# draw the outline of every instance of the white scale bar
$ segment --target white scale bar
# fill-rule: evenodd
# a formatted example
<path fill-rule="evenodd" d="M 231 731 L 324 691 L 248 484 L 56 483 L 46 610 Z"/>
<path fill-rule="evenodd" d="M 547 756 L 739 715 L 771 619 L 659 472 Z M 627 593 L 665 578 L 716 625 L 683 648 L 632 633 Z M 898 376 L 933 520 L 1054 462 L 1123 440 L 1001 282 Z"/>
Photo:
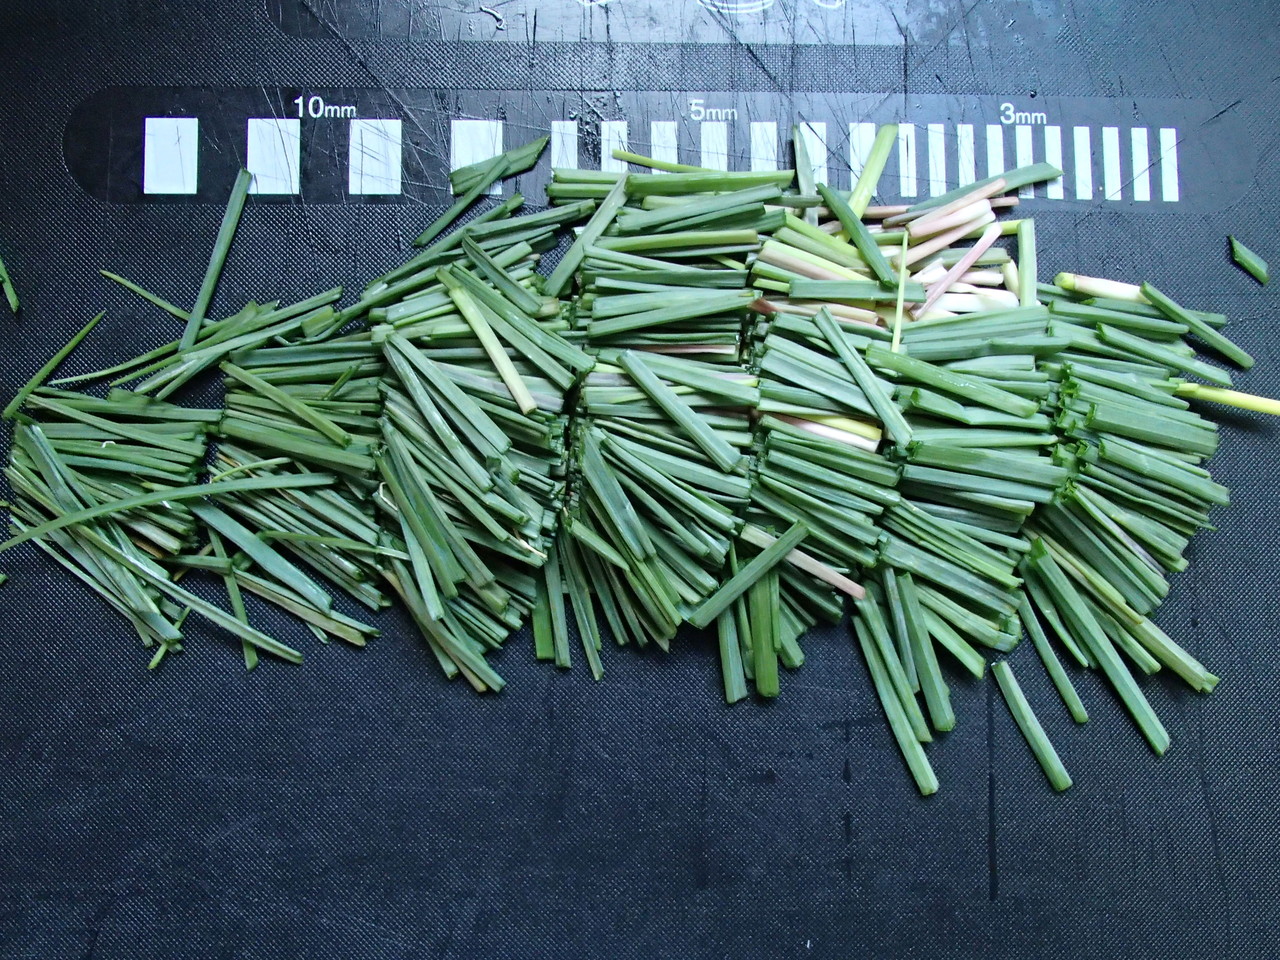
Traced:
<path fill-rule="evenodd" d="M 988 178 L 1005 172 L 1004 149 L 1004 127 L 1000 125 L 987 125 L 985 129 L 986 139 L 986 171 Z"/>
<path fill-rule="evenodd" d="M 937 196 L 946 192 L 946 152 L 945 129 L 943 124 L 928 124 L 927 132 L 929 191 L 929 196 Z"/>
<path fill-rule="evenodd" d="M 577 121 L 553 121 L 551 133 L 551 164 L 553 168 L 572 169 L 578 167 L 578 153 L 579 133 Z"/>
<path fill-rule="evenodd" d="M 773 122 L 751 122 L 750 127 L 750 162 L 752 171 L 769 171 L 778 169 L 777 123 Z"/>
<path fill-rule="evenodd" d="M 828 161 L 827 126 L 825 122 L 805 122 L 798 125 L 799 135 L 803 140 L 805 148 L 808 154 L 813 177 L 816 183 L 828 184 Z"/>
<path fill-rule="evenodd" d="M 1162 200 L 1166 202 L 1178 202 L 1180 198 L 1177 149 L 1178 137 L 1176 128 L 1160 128 L 1159 136 Z"/>
<path fill-rule="evenodd" d="M 195 118 L 149 117 L 144 120 L 143 191 L 149 195 L 197 193 L 199 121 Z M 371 118 L 351 120 L 348 187 L 352 195 L 399 194 L 402 190 L 402 121 Z M 254 117 L 247 122 L 246 166 L 254 177 L 250 190 L 256 194 L 296 194 L 300 192 L 300 120 Z M 1152 200 L 1151 169 L 1159 165 L 1161 201 L 1180 201 L 1177 128 L 1158 129 L 1158 152 L 1153 162 L 1148 127 L 1129 129 L 1133 200 L 1143 202 Z M 494 120 L 458 119 L 451 121 L 451 170 L 500 155 L 503 148 L 503 122 Z M 1102 195 L 1109 201 L 1121 200 L 1124 188 L 1120 127 L 1102 126 Z M 1088 201 L 1094 197 L 1092 128 L 1071 127 L 1075 199 Z M 902 122 L 898 125 L 899 195 L 913 198 L 919 193 L 916 125 Z M 927 124 L 927 175 L 929 196 L 944 194 L 947 184 L 946 125 Z M 777 123 L 750 123 L 750 167 L 754 172 L 778 168 Z M 702 167 L 729 170 L 728 123 L 710 120 L 700 124 Z M 571 169 L 579 164 L 579 124 L 571 120 L 551 123 L 551 165 Z M 827 123 L 806 121 L 797 127 L 806 145 L 816 182 L 829 182 Z M 974 125 L 957 124 L 957 183 L 967 185 L 978 179 Z M 872 122 L 849 123 L 851 183 L 857 179 L 868 159 L 878 127 Z M 611 157 L 614 149 L 627 149 L 628 121 L 601 122 L 602 170 L 624 172 L 626 164 Z M 678 123 L 654 120 L 651 124 L 651 154 L 656 158 L 678 163 Z M 1006 171 L 1003 125 L 986 125 L 986 174 L 993 177 Z M 1019 124 L 1014 129 L 1016 162 L 1019 167 L 1035 162 L 1034 127 Z M 1044 126 L 1044 160 L 1063 167 L 1062 127 Z M 1065 187 L 1062 179 L 1045 184 L 1046 199 L 1064 199 Z M 1021 197 L 1035 195 L 1029 185 L 1018 190 Z M 501 193 L 500 184 L 489 192 Z"/>
<path fill-rule="evenodd" d="M 856 182 L 860 176 L 870 156 L 877 130 L 877 124 L 869 122 L 859 122 L 849 124 L 851 184 Z"/>
<path fill-rule="evenodd" d="M 400 119 L 355 119 L 350 121 L 350 134 L 348 182 L 349 193 L 353 195 L 394 195 L 402 192 L 402 123 Z"/>
<path fill-rule="evenodd" d="M 1093 159 L 1090 128 L 1077 126 L 1073 128 L 1075 191 L 1076 199 L 1089 200 L 1093 199 Z"/>
<path fill-rule="evenodd" d="M 194 118 L 147 117 L 144 124 L 143 188 L 144 194 L 196 194 L 198 182 L 198 152 L 199 120 Z"/>
<path fill-rule="evenodd" d="M 246 168 L 253 176 L 250 186 L 250 194 L 298 194 L 300 190 L 300 119 L 255 118 L 248 120 L 247 131 Z"/>
<path fill-rule="evenodd" d="M 723 171 L 728 171 L 728 124 L 720 121 L 705 121 L 700 124 L 701 136 L 700 165 L 705 168 Z"/>
<path fill-rule="evenodd" d="M 1044 128 L 1045 154 L 1045 161 L 1059 169 L 1063 169 L 1063 150 L 1061 128 L 1055 125 L 1049 125 Z M 1062 176 L 1049 181 L 1046 185 L 1046 199 L 1064 199 L 1064 184 Z"/>
<path fill-rule="evenodd" d="M 613 157 L 614 150 L 628 150 L 628 121 L 605 121 L 600 124 L 601 140 L 601 170 L 611 172 L 624 172 L 628 169 L 626 163 Z"/>
<path fill-rule="evenodd" d="M 972 124 L 959 124 L 957 128 L 957 149 L 958 185 L 963 186 L 976 182 L 976 162 L 974 128 Z"/>
<path fill-rule="evenodd" d="M 651 121 L 650 126 L 650 154 L 654 159 L 671 163 L 679 163 L 678 148 L 678 124 L 673 121 Z"/>
<path fill-rule="evenodd" d="M 503 152 L 503 122 L 494 120 L 472 119 L 456 119 L 451 122 L 450 169 L 455 170 L 493 158 Z M 499 195 L 502 191 L 501 180 L 489 189 L 488 195 Z"/>
<path fill-rule="evenodd" d="M 1027 125 L 1016 125 L 1015 130 L 1015 153 L 1016 163 L 1018 167 L 1028 166 L 1034 163 L 1033 154 L 1033 128 Z M 1026 198 L 1034 197 L 1034 187 L 1031 183 L 1020 188 L 1018 192 L 1019 197 Z"/>
<path fill-rule="evenodd" d="M 1134 200 L 1141 202 L 1150 201 L 1151 195 L 1149 145 L 1148 132 L 1145 127 L 1136 127 L 1131 129 L 1131 142 L 1132 168 L 1134 172 L 1133 183 Z"/>
<path fill-rule="evenodd" d="M 1102 127 L 1103 168 L 1103 195 L 1105 200 L 1112 201 L 1120 201 L 1122 187 L 1119 131 L 1118 127 Z"/>
<path fill-rule="evenodd" d="M 917 196 L 916 148 L 915 125 L 911 123 L 899 123 L 898 129 L 899 193 L 904 198 Z"/>

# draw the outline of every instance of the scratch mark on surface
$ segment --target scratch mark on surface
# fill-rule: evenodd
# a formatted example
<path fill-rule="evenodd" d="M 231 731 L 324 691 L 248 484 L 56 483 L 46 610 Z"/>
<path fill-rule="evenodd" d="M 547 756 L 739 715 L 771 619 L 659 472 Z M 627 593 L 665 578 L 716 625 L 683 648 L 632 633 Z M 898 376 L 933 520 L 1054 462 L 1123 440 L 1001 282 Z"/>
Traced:
<path fill-rule="evenodd" d="M 1206 126 L 1217 120 L 1243 103 L 1243 98 L 1236 100 L 1201 123 L 1201 127 Z"/>

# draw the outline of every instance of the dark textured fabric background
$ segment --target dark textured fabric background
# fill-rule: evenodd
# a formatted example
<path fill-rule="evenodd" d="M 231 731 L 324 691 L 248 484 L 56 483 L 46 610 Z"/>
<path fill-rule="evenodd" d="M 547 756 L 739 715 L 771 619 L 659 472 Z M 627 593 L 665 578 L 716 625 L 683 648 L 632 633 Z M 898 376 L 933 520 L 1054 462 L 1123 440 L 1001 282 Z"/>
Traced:
<path fill-rule="evenodd" d="M 1078 784 L 1064 796 L 1052 796 L 1003 705 L 986 686 L 954 679 L 957 729 L 930 749 L 943 789 L 928 801 L 915 796 L 847 636 L 835 630 L 808 638 L 809 664 L 785 678 L 780 701 L 723 706 L 712 646 L 689 636 L 671 657 L 608 650 L 604 683 L 535 664 L 525 637 L 494 658 L 509 690 L 483 699 L 443 680 L 426 649 L 394 615 L 367 651 L 319 645 L 278 617 L 257 614 L 308 653 L 300 669 L 269 662 L 246 677 L 235 646 L 208 625 L 192 624 L 187 652 L 151 675 L 128 629 L 32 548 L 0 558 L 11 579 L 0 591 L 0 956 L 8 958 L 664 957 L 1193 958 L 1269 958 L 1280 954 L 1277 773 L 1277 426 L 1250 415 L 1224 415 L 1224 446 L 1213 467 L 1237 500 L 1198 541 L 1159 622 L 1224 678 L 1215 695 L 1199 699 L 1161 676 L 1145 685 L 1174 739 L 1169 755 L 1157 761 L 1097 677 L 1079 681 L 1092 721 L 1075 728 L 1025 649 L 1014 656 L 1021 680 Z M 1259 359 L 1241 387 L 1280 396 L 1276 298 L 1227 265 L 1224 236 L 1237 231 L 1278 263 L 1276 4 L 934 0 L 899 18 L 897 36 L 854 34 L 856 45 L 644 44 L 622 15 L 606 41 L 484 43 L 421 31 L 379 35 L 317 3 L 309 21 L 291 4 L 140 0 L 41 0 L 0 5 L 0 247 L 25 300 L 20 320 L 0 313 L 6 395 L 89 316 L 106 306 L 111 315 L 76 366 L 122 357 L 158 341 L 163 319 L 107 288 L 94 271 L 110 267 L 185 305 L 193 299 L 221 213 L 215 204 L 108 204 L 89 197 L 69 178 L 62 143 L 87 147 L 66 124 L 78 102 L 110 84 L 434 89 L 794 92 L 1118 97 L 1161 98 L 1205 101 L 1223 116 L 1197 132 L 1211 148 L 1185 152 L 1184 179 L 1233 176 L 1225 209 L 1123 203 L 1039 214 L 1040 267 L 1152 279 L 1181 300 L 1235 314 L 1234 336 Z M 354 284 L 382 270 L 431 216 L 430 204 L 262 203 L 248 209 L 217 302 L 308 294 L 340 278 Z M 89 149 L 128 150 L 112 138 Z"/>

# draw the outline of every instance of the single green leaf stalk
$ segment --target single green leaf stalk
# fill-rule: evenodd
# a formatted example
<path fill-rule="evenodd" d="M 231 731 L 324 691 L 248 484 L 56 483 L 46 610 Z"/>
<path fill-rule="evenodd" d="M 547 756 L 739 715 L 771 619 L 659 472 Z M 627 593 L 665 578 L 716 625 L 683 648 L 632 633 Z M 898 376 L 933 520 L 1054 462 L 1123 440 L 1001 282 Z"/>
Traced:
<path fill-rule="evenodd" d="M 1071 778 L 1025 697 L 1007 661 L 1000 660 L 992 663 L 992 672 L 1013 717 L 1054 790 L 1063 791 L 1072 786 Z"/>
<path fill-rule="evenodd" d="M 199 334 L 209 308 L 241 217 L 253 177 L 247 170 L 241 169 L 237 174 L 218 232 L 205 275 L 179 344 L 180 349 L 191 347 Z"/>
<path fill-rule="evenodd" d="M 30 396 L 57 368 L 76 348 L 103 318 L 106 314 L 99 314 L 93 318 L 47 361 L 15 395 L 0 414 L 3 419 L 12 420 Z"/>
<path fill-rule="evenodd" d="M 869 206 L 898 137 L 898 127 L 895 123 L 878 127 L 872 146 L 859 174 L 849 198 L 848 205 L 855 217 L 861 219 Z"/>
<path fill-rule="evenodd" d="M 3 292 L 9 307 L 12 313 L 17 314 L 20 308 L 20 303 L 19 298 L 11 277 L 4 263 L 3 259 L 0 259 L 0 292 Z"/>
<path fill-rule="evenodd" d="M 1232 235 L 1229 239 L 1233 261 L 1262 285 L 1266 285 L 1269 279 L 1269 270 L 1267 262 L 1260 257 Z"/>

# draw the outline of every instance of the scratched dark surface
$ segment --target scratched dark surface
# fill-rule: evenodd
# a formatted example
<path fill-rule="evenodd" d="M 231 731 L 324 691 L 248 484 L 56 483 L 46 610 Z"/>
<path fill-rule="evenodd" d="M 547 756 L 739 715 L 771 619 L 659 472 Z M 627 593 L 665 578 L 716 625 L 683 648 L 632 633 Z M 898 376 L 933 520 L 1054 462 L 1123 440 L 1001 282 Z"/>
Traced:
<path fill-rule="evenodd" d="M 914 795 L 847 637 L 838 630 L 810 637 L 808 665 L 786 678 L 778 703 L 722 706 L 713 650 L 692 636 L 669 658 L 611 651 L 604 683 L 536 666 L 523 637 L 494 659 L 510 688 L 485 700 L 446 682 L 403 622 L 386 617 L 384 637 L 362 652 L 310 644 L 303 668 L 268 663 L 247 677 L 228 638 L 195 624 L 186 653 L 153 675 L 126 628 L 29 548 L 7 555 L 0 706 L 0 957 L 272 957 L 984 957 L 1267 958 L 1278 954 L 1280 813 L 1274 801 L 1278 733 L 1276 427 L 1244 414 L 1228 417 L 1216 471 L 1238 500 L 1196 544 L 1160 623 L 1225 678 L 1213 697 L 1201 700 L 1160 679 L 1147 684 L 1175 745 L 1157 761 L 1096 677 L 1079 681 L 1093 720 L 1075 729 L 1024 649 L 1014 655 L 1022 682 L 1078 784 L 1064 796 L 1051 795 L 1002 704 L 986 687 L 955 679 L 958 728 L 930 751 L 944 787 L 928 801 Z M 8 356 L 0 380 L 6 395 L 91 313 L 109 308 L 107 331 L 77 364 L 120 357 L 157 342 L 161 321 L 103 286 L 94 271 L 109 266 L 182 303 L 193 298 L 221 212 L 216 205 L 114 204 L 91 198 L 70 180 L 63 148 L 105 151 L 112 164 L 138 147 L 109 128 L 97 144 L 66 125 L 77 104 L 108 85 L 511 90 L 692 90 L 883 94 L 1114 97 L 1120 122 L 1129 97 L 1185 98 L 1215 107 L 1197 132 L 1221 148 L 1183 158 L 1186 183 L 1232 171 L 1231 199 L 1219 210 L 1115 204 L 1040 213 L 1041 267 L 1157 279 L 1174 296 L 1236 314 L 1235 337 L 1259 359 L 1242 388 L 1280 396 L 1275 298 L 1226 264 L 1224 234 L 1234 231 L 1278 262 L 1276 6 L 1050 0 L 918 4 L 895 20 L 890 3 L 850 4 L 842 19 L 806 20 L 805 0 L 778 0 L 779 29 L 732 32 L 732 19 L 676 3 L 659 30 L 635 0 L 587 12 L 572 0 L 547 0 L 541 28 L 524 15 L 533 5 L 493 3 L 497 16 L 454 2 L 439 17 L 387 2 L 384 28 L 335 1 L 293 4 L 51 0 L 0 7 L 0 249 L 27 303 L 19 321 L 0 316 Z M 297 295 L 379 273 L 432 214 L 432 203 L 344 206 L 303 201 L 250 205 L 218 301 Z M 441 117 L 419 131 L 439 146 L 421 174 L 440 183 Z M 262 623 L 296 639 L 302 632 L 261 612 Z"/>

